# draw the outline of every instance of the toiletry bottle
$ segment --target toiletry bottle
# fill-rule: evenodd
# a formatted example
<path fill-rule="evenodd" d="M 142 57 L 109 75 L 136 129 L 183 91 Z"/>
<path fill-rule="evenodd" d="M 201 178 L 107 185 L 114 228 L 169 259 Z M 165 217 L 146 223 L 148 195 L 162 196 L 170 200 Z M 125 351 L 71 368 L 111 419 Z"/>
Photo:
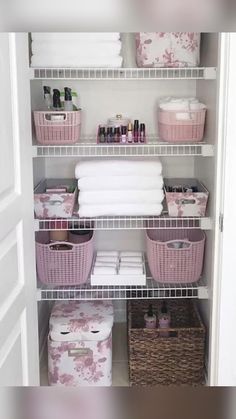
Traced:
<path fill-rule="evenodd" d="M 129 123 L 128 126 L 128 134 L 127 132 L 128 143 L 133 143 L 133 134 L 132 127 L 132 123 Z"/>
<path fill-rule="evenodd" d="M 61 111 L 62 109 L 60 97 L 60 91 L 57 89 L 53 89 L 53 109 L 56 111 Z"/>
<path fill-rule="evenodd" d="M 105 128 L 104 126 L 100 126 L 99 129 L 99 143 L 105 143 L 106 141 L 106 135 Z"/>
<path fill-rule="evenodd" d="M 134 142 L 137 143 L 138 143 L 139 139 L 139 122 L 140 121 L 136 120 L 134 122 Z"/>
<path fill-rule="evenodd" d="M 44 96 L 44 101 L 46 110 L 48 110 L 52 109 L 52 105 L 51 88 L 48 86 L 43 86 Z"/>
<path fill-rule="evenodd" d="M 108 127 L 107 130 L 107 143 L 112 143 L 113 141 L 113 129 L 112 127 Z"/>
<path fill-rule="evenodd" d="M 143 143 L 145 142 L 145 124 L 143 123 L 140 124 L 139 140 L 142 144 Z"/>
<path fill-rule="evenodd" d="M 159 316 L 159 329 L 168 329 L 170 326 L 170 314 L 167 308 L 167 307 L 165 300 L 162 304 Z M 161 332 L 160 331 L 160 336 L 165 337 L 169 337 L 169 331 Z"/>
<path fill-rule="evenodd" d="M 145 327 L 148 329 L 154 329 L 156 328 L 157 318 L 156 320 L 156 316 L 153 312 L 152 305 L 151 303 L 149 306 L 148 312 L 147 312 L 144 317 L 145 323 Z"/>
<path fill-rule="evenodd" d="M 114 139 L 115 143 L 120 143 L 120 127 L 115 127 L 114 135 Z"/>
<path fill-rule="evenodd" d="M 65 94 L 64 92 L 64 110 L 67 111 L 73 111 L 73 105 L 72 98 L 71 89 L 67 87 L 65 87 L 64 90 Z"/>
<path fill-rule="evenodd" d="M 125 144 L 127 140 L 127 127 L 125 126 L 121 126 L 121 143 Z"/>

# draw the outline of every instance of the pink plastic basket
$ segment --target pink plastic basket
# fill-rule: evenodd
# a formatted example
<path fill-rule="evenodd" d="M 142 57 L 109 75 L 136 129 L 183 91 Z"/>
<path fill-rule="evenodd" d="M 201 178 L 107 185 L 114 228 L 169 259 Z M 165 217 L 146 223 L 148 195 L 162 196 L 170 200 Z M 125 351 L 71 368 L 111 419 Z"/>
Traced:
<path fill-rule="evenodd" d="M 158 127 L 159 135 L 160 139 L 165 141 L 172 142 L 198 142 L 202 141 L 204 133 L 205 120 L 206 114 L 206 109 L 199 110 L 185 111 L 166 111 L 159 108 L 158 113 Z M 183 119 L 183 113 L 185 118 L 188 114 L 190 119 Z"/>
<path fill-rule="evenodd" d="M 86 283 L 91 269 L 93 257 L 93 251 L 94 233 L 89 241 L 79 244 L 64 242 L 57 242 L 49 243 L 49 232 L 38 232 L 36 235 L 36 258 L 38 278 L 42 283 L 58 285 L 74 285 Z M 52 249 L 57 245 L 63 245 L 68 246 L 68 250 L 58 250 Z"/>
<path fill-rule="evenodd" d="M 36 134 L 37 141 L 41 144 L 45 145 L 64 144 L 73 144 L 79 141 L 80 137 L 81 119 L 81 112 L 79 109 L 78 111 L 64 112 L 52 112 L 34 111 L 34 118 Z M 50 120 L 53 115 L 64 118 L 61 120 Z"/>
<path fill-rule="evenodd" d="M 198 281 L 202 273 L 205 241 L 205 234 L 201 229 L 171 230 L 164 230 L 147 230 L 146 235 L 147 257 L 151 273 L 155 281 L 162 283 L 192 283 Z"/>

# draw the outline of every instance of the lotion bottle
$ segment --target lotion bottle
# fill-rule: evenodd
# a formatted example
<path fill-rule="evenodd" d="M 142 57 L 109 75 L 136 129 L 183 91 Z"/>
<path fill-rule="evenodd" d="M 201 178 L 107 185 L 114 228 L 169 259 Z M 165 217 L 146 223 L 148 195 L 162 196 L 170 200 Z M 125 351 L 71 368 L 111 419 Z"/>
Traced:
<path fill-rule="evenodd" d="M 145 323 L 145 327 L 148 329 L 154 329 L 156 328 L 157 320 L 156 316 L 153 312 L 152 304 L 150 304 L 149 307 L 148 311 L 145 315 L 144 317 Z"/>
<path fill-rule="evenodd" d="M 65 87 L 64 90 L 64 110 L 67 111 L 73 111 L 73 107 L 72 96 L 71 89 L 67 87 Z"/>
<path fill-rule="evenodd" d="M 170 328 L 170 314 L 169 312 L 165 301 L 163 301 L 159 316 L 159 329 L 166 329 Z M 162 331 L 164 332 L 160 332 L 160 336 L 165 337 L 169 337 L 169 331 Z"/>

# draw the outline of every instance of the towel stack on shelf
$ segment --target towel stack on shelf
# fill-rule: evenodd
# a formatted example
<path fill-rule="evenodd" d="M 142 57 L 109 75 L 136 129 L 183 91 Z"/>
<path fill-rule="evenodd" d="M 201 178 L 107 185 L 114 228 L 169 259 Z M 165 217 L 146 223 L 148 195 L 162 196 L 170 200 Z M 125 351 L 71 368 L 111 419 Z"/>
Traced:
<path fill-rule="evenodd" d="M 75 175 L 78 180 L 79 198 L 79 217 L 85 217 L 108 216 L 143 216 L 160 215 L 162 211 L 162 203 L 164 196 L 162 188 L 163 187 L 162 168 L 161 162 L 157 159 L 153 160 L 113 160 L 87 161 L 82 161 L 76 165 Z"/>
<path fill-rule="evenodd" d="M 70 68 L 74 67 L 81 68 L 91 67 L 106 68 L 116 68 L 122 66 L 121 46 L 122 47 L 119 33 L 79 33 L 32 33 L 32 50 L 31 67 L 66 67 Z"/>

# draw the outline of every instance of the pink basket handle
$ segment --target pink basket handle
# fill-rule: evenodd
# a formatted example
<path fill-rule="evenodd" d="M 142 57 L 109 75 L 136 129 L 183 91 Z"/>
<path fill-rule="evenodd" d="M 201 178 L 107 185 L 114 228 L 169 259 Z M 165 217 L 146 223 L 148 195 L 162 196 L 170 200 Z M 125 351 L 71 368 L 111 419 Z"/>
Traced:
<path fill-rule="evenodd" d="M 182 251 L 184 250 L 188 250 L 192 247 L 192 243 L 187 240 L 175 239 L 177 240 L 172 240 L 165 242 L 165 245 L 168 250 L 172 250 L 177 251 L 181 250 Z M 181 247 L 177 248 L 172 245 L 176 243 L 176 244 L 178 243 L 185 244 L 185 247 Z"/>
<path fill-rule="evenodd" d="M 194 198 L 177 198 L 175 201 L 176 204 L 179 205 L 187 205 L 191 204 L 192 205 L 196 203 L 196 199 Z"/>
<path fill-rule="evenodd" d="M 52 112 L 48 113 L 45 113 L 44 116 L 44 120 L 48 122 L 51 122 L 53 125 L 53 123 L 62 122 L 62 120 L 51 120 L 50 116 L 51 117 L 53 115 L 63 116 L 63 121 L 66 121 L 67 119 L 67 114 L 63 112 Z"/>
<path fill-rule="evenodd" d="M 57 241 L 52 243 L 51 243 L 47 245 L 48 248 L 50 252 L 55 252 L 55 251 L 59 252 L 61 251 L 66 252 L 64 251 L 69 252 L 73 251 L 74 246 L 75 245 L 69 242 L 61 241 Z M 68 247 L 68 249 L 56 249 L 55 247 L 55 249 L 52 247 L 61 246 L 59 245 L 64 245 Z"/>

